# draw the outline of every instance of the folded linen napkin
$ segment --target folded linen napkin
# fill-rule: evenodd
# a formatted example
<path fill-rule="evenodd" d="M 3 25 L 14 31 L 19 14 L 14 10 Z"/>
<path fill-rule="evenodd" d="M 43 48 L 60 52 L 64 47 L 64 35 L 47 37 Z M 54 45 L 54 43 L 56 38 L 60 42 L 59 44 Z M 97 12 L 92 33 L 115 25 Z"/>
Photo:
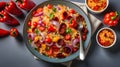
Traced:
<path fill-rule="evenodd" d="M 99 26 L 102 22 L 94 16 L 92 14 L 88 13 L 87 9 L 84 3 L 74 2 L 73 3 L 77 5 L 82 9 L 83 9 L 83 11 L 87 14 L 89 19 L 90 19 L 92 30 L 92 34 L 94 34 L 94 33 Z M 63 63 L 61 64 L 68 66 L 66 67 L 70 67 L 72 63 L 72 61 L 68 61 L 70 62 Z M 90 42 L 87 49 L 85 51 L 85 55 L 87 55 L 87 53 L 91 44 L 91 42 Z M 34 56 L 35 60 L 36 59 L 38 58 Z M 80 58 L 75 58 L 78 59 Z"/>

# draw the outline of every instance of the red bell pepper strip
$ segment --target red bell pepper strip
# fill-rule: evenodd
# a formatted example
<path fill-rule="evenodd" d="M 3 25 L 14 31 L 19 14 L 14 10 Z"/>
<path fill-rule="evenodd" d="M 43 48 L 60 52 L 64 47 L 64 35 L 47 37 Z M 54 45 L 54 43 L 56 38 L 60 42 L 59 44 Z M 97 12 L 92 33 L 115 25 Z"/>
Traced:
<path fill-rule="evenodd" d="M 0 28 L 0 37 L 8 36 L 10 33 L 9 31 L 5 30 Z"/>
<path fill-rule="evenodd" d="M 6 4 L 7 6 L 5 8 L 6 11 L 14 15 L 19 16 L 22 14 L 23 14 L 23 13 L 12 0 Z"/>
<path fill-rule="evenodd" d="M 17 3 L 20 8 L 24 10 L 29 11 L 36 5 L 33 1 L 29 0 L 16 0 Z"/>
<path fill-rule="evenodd" d="M 1 11 L 0 14 L 0 22 L 4 23 L 8 25 L 13 26 L 19 25 L 19 23 L 14 17 L 10 16 L 7 12 L 3 11 Z"/>
<path fill-rule="evenodd" d="M 11 28 L 10 31 L 10 36 L 17 37 L 19 33 L 17 29 L 15 28 Z"/>
<path fill-rule="evenodd" d="M 6 5 L 6 2 L 0 2 L 0 11 L 4 10 Z"/>

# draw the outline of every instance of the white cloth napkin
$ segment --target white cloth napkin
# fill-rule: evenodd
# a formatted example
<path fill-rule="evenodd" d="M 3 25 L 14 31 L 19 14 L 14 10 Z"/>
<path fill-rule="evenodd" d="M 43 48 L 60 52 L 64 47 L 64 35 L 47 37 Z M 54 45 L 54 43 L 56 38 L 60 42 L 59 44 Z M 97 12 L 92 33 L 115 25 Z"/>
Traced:
<path fill-rule="evenodd" d="M 90 19 L 92 30 L 92 34 L 94 34 L 94 33 L 99 26 L 102 22 L 94 16 L 92 14 L 88 13 L 87 9 L 84 3 L 74 2 L 72 3 L 74 3 L 79 6 L 79 7 L 83 9 L 83 11 L 87 14 L 89 19 Z M 70 67 L 72 63 L 72 61 L 68 61 L 70 62 L 63 63 L 61 64 L 68 66 L 66 67 Z M 85 55 L 87 55 L 87 53 L 91 44 L 91 42 L 90 42 L 87 49 L 85 51 Z M 36 59 L 38 58 L 34 56 L 35 60 Z M 78 57 L 78 59 L 79 59 L 79 58 Z"/>

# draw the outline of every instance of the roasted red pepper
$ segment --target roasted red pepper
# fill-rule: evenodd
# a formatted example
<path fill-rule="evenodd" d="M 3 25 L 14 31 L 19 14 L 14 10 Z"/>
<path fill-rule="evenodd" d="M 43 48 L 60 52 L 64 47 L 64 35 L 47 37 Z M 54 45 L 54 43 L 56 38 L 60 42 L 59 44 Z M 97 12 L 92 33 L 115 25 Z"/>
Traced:
<path fill-rule="evenodd" d="M 0 37 L 2 37 L 6 36 L 10 34 L 10 32 L 6 30 L 0 28 Z"/>
<path fill-rule="evenodd" d="M 6 6 L 6 2 L 0 2 L 0 11 L 4 10 L 5 6 Z"/>
<path fill-rule="evenodd" d="M 14 17 L 10 16 L 7 12 L 3 11 L 1 11 L 0 14 L 0 22 L 4 23 L 8 25 L 14 26 L 19 25 L 19 23 Z"/>
<path fill-rule="evenodd" d="M 17 37 L 19 33 L 17 29 L 15 28 L 11 28 L 10 31 L 10 35 L 14 37 Z"/>
<path fill-rule="evenodd" d="M 19 16 L 22 14 L 23 14 L 23 13 L 12 0 L 6 4 L 5 10 L 10 13 L 14 15 Z"/>
<path fill-rule="evenodd" d="M 16 0 L 16 2 L 17 2 L 19 7 L 22 9 L 27 10 L 25 11 L 29 11 L 36 5 L 33 1 L 29 0 Z"/>

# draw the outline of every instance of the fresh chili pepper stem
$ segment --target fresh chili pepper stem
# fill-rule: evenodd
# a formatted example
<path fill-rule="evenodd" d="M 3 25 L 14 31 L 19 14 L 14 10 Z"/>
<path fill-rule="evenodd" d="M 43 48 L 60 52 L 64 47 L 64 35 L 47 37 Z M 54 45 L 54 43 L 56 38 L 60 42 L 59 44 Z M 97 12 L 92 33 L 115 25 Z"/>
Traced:
<path fill-rule="evenodd" d="M 8 2 L 7 4 L 6 2 L 6 6 L 9 6 Z"/>
<path fill-rule="evenodd" d="M 111 20 L 115 20 L 118 15 L 119 15 L 117 11 L 115 13 L 116 15 L 111 17 Z"/>

